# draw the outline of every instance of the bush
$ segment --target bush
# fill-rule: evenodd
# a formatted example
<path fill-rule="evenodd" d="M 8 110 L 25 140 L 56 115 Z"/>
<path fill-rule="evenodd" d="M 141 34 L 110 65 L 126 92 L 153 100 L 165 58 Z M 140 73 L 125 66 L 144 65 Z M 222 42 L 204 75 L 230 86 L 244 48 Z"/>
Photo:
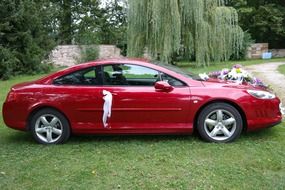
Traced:
<path fill-rule="evenodd" d="M 116 48 L 117 46 L 120 50 L 120 54 L 124 56 L 127 56 L 127 43 L 123 41 L 124 42 L 121 42 L 117 44 L 116 43 Z"/>
<path fill-rule="evenodd" d="M 99 55 L 99 50 L 98 46 L 90 45 L 88 46 L 82 46 L 81 49 L 81 55 L 79 59 L 77 59 L 78 64 L 79 63 L 82 63 L 95 60 L 98 59 Z"/>
<path fill-rule="evenodd" d="M 13 73 L 14 69 L 19 61 L 15 56 L 15 52 L 14 52 L 7 48 L 1 47 L 0 48 L 0 79 L 5 80 L 9 79 L 12 74 L 13 76 Z"/>

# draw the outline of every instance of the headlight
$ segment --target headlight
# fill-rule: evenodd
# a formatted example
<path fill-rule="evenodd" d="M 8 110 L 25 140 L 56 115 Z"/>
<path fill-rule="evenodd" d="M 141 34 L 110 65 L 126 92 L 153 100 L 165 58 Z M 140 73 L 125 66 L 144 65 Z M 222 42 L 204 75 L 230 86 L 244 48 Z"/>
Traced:
<path fill-rule="evenodd" d="M 266 91 L 254 90 L 247 90 L 248 93 L 253 96 L 260 99 L 274 99 L 276 96 L 275 95 L 271 93 Z"/>

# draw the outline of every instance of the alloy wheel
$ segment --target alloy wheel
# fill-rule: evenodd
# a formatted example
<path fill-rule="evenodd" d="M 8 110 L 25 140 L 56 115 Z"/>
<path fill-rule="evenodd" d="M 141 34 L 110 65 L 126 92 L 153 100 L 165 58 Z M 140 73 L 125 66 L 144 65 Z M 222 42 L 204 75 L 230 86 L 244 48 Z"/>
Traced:
<path fill-rule="evenodd" d="M 38 138 L 42 140 L 43 142 L 48 143 L 53 143 L 57 141 L 62 135 L 63 131 L 63 126 L 59 118 L 52 114 L 45 114 L 38 117 L 38 118 L 35 123 L 35 132 Z"/>
<path fill-rule="evenodd" d="M 204 129 L 207 135 L 211 138 L 218 141 L 223 141 L 229 139 L 235 132 L 237 128 L 237 123 L 235 117 L 230 112 L 223 109 L 219 109 L 211 112 L 207 115 L 205 120 L 204 123 Z"/>

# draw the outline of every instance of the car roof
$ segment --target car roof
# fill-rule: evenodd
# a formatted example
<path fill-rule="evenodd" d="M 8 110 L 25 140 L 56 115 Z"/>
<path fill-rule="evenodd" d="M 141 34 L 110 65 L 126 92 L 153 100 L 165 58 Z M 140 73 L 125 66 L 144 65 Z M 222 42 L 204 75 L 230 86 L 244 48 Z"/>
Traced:
<path fill-rule="evenodd" d="M 121 64 L 123 63 L 128 64 L 132 64 L 145 65 L 145 66 L 150 64 L 152 65 L 149 60 L 145 59 L 125 58 L 121 58 L 117 59 L 99 59 L 95 61 L 93 61 L 82 63 L 69 67 L 63 70 L 74 70 L 81 69 L 93 66 L 109 64 Z"/>
<path fill-rule="evenodd" d="M 86 65 L 88 66 L 97 65 L 112 64 L 120 64 L 125 63 L 132 64 L 130 63 L 143 65 L 147 64 L 150 64 L 150 61 L 146 59 L 137 59 L 123 58 L 125 59 L 119 58 L 121 59 L 103 59 L 89 62 L 85 63 L 82 63 L 75 66 Z"/>
<path fill-rule="evenodd" d="M 152 67 L 155 65 L 151 63 L 150 64 L 149 60 L 141 58 L 118 58 L 114 59 L 100 59 L 93 61 L 82 63 L 62 69 L 62 70 L 55 72 L 36 81 L 36 83 L 40 83 L 44 84 L 49 83 L 50 79 L 53 79 L 71 72 L 82 69 L 90 67 L 99 65 L 114 64 L 135 64 L 144 66 L 148 67 Z"/>
<path fill-rule="evenodd" d="M 116 64 L 134 64 L 143 66 L 158 70 L 174 76 L 180 75 L 179 74 L 174 71 L 167 69 L 158 65 L 160 64 L 152 63 L 149 60 L 140 58 L 120 58 L 118 59 L 104 59 L 83 63 L 73 66 L 64 69 L 51 74 L 47 76 L 36 81 L 34 81 L 38 84 L 50 84 L 56 78 L 75 71 L 86 68 L 99 65 Z M 185 78 L 186 77 L 180 76 L 180 78 L 183 77 L 184 79 L 184 83 Z"/>

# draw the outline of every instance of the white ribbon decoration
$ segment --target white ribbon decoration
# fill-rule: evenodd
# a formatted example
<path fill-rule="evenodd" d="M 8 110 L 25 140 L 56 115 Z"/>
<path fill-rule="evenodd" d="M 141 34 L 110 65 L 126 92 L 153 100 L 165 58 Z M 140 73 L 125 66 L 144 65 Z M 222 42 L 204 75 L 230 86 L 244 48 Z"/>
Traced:
<path fill-rule="evenodd" d="M 108 90 L 103 90 L 103 97 L 104 101 L 103 108 L 103 115 L 102 119 L 104 128 L 107 128 L 108 127 L 107 118 L 110 118 L 111 116 L 112 100 L 112 96 L 111 92 L 107 91 Z"/>

